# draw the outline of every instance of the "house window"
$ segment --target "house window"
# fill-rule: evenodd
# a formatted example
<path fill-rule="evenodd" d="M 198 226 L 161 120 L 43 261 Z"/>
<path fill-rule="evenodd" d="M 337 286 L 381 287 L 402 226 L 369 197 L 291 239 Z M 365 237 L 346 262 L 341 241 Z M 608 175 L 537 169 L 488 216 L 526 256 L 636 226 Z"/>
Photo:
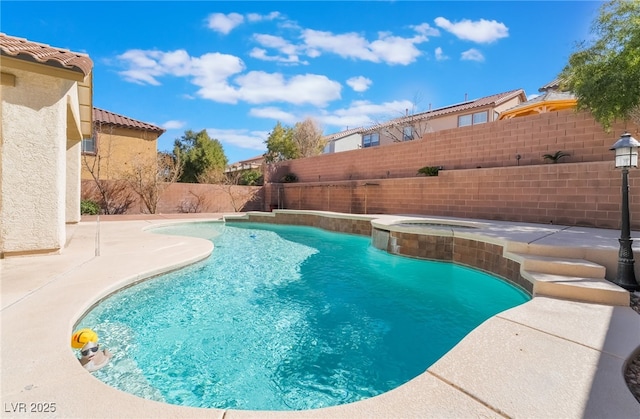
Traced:
<path fill-rule="evenodd" d="M 82 141 L 82 153 L 89 154 L 95 154 L 96 152 L 96 145 L 95 136 L 91 136 L 93 137 L 83 138 Z"/>
<path fill-rule="evenodd" d="M 478 112 L 473 114 L 462 115 L 458 117 L 458 127 L 481 124 L 486 123 L 488 119 L 487 111 Z"/>
<path fill-rule="evenodd" d="M 407 126 L 403 128 L 403 141 L 409 141 L 413 139 L 413 127 L 411 126 Z"/>
<path fill-rule="evenodd" d="M 363 135 L 363 148 L 371 147 L 380 145 L 379 134 L 380 133 L 373 133 L 369 134 Z"/>
<path fill-rule="evenodd" d="M 486 111 L 482 112 L 474 113 L 473 116 L 473 125 L 485 123 L 487 122 L 488 116 Z"/>
<path fill-rule="evenodd" d="M 458 127 L 460 127 L 472 125 L 472 115 L 463 115 L 458 117 Z"/>

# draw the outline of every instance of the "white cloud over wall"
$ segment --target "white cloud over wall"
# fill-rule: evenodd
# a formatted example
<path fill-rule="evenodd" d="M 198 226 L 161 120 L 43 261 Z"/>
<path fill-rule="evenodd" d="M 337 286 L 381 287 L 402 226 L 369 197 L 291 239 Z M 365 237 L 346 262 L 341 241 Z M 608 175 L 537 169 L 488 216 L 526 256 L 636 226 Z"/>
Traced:
<path fill-rule="evenodd" d="M 461 60 L 483 62 L 485 59 L 482 53 L 479 51 L 475 49 L 472 48 L 468 50 L 461 53 Z"/>
<path fill-rule="evenodd" d="M 369 88 L 373 82 L 370 79 L 363 76 L 358 76 L 356 77 L 349 78 L 346 82 L 354 91 L 359 92 L 363 92 L 369 89 Z"/>
<path fill-rule="evenodd" d="M 434 20 L 437 26 L 453 34 L 460 39 L 471 41 L 478 43 L 491 43 L 509 36 L 507 26 L 503 23 L 492 20 L 481 19 L 477 21 L 473 21 L 466 19 L 454 23 L 443 17 L 438 17 Z"/>
<path fill-rule="evenodd" d="M 175 129 L 179 129 L 183 128 L 186 124 L 184 121 L 174 120 L 169 120 L 162 124 L 161 127 L 167 130 Z"/>
<path fill-rule="evenodd" d="M 207 128 L 206 130 L 210 137 L 217 139 L 224 144 L 228 144 L 247 149 L 261 150 L 265 150 L 266 147 L 264 142 L 269 135 L 267 131 L 251 131 L 244 129 L 225 129 Z"/>
<path fill-rule="evenodd" d="M 218 102 L 234 104 L 240 101 L 256 104 L 274 102 L 283 102 L 295 104 L 311 104 L 317 106 L 325 106 L 330 102 L 340 98 L 342 85 L 323 75 L 311 74 L 296 75 L 286 78 L 282 73 L 268 73 L 261 71 L 254 71 L 240 75 L 245 69 L 244 62 L 236 56 L 218 53 L 208 53 L 198 57 L 192 57 L 184 50 L 164 52 L 155 50 L 130 50 L 117 57 L 126 69 L 118 73 L 128 81 L 140 84 L 160 85 L 159 77 L 187 77 L 198 89 L 196 93 L 200 97 Z"/>
<path fill-rule="evenodd" d="M 240 14 L 236 13 L 230 13 L 226 15 L 222 13 L 214 13 L 209 15 L 207 19 L 207 27 L 215 31 L 225 35 L 231 32 L 234 28 L 238 26 L 244 22 L 244 16 Z"/>

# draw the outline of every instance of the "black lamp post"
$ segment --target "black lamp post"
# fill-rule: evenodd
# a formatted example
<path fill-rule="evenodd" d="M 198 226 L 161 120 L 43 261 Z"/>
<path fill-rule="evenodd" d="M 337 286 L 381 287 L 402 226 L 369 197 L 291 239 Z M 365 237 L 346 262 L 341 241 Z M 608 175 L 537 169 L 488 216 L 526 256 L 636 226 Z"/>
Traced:
<path fill-rule="evenodd" d="M 610 148 L 615 151 L 615 168 L 622 168 L 622 215 L 620 243 L 618 262 L 618 269 L 616 278 L 613 282 L 619 286 L 629 291 L 640 291 L 640 286 L 636 280 L 634 269 L 634 259 L 630 234 L 629 194 L 628 177 L 629 167 L 638 167 L 638 147 L 640 147 L 640 143 L 628 133 L 624 133 L 616 143 Z"/>

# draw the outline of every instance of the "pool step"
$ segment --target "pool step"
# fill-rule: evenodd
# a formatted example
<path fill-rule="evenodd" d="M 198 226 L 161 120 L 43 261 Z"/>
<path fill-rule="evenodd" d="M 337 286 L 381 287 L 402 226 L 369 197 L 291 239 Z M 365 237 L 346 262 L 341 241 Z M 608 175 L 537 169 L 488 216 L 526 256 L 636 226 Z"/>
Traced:
<path fill-rule="evenodd" d="M 602 304 L 628 306 L 630 302 L 630 297 L 627 291 L 605 279 L 606 267 L 584 259 L 559 256 L 549 256 L 537 254 L 520 253 L 512 252 L 505 252 L 505 257 L 520 263 L 521 276 L 533 284 L 533 295 L 539 295 Z"/>
<path fill-rule="evenodd" d="M 541 272 L 523 270 L 521 272 L 522 276 L 533 284 L 533 294 L 579 301 L 601 304 L 620 306 L 629 306 L 630 302 L 630 296 L 629 292 L 622 288 L 603 278 L 571 276 Z"/>
<path fill-rule="evenodd" d="M 604 266 L 582 259 L 544 256 L 538 255 L 508 252 L 505 256 L 508 258 L 520 263 L 522 269 L 529 271 L 578 277 L 599 278 L 605 279 L 606 269 Z"/>

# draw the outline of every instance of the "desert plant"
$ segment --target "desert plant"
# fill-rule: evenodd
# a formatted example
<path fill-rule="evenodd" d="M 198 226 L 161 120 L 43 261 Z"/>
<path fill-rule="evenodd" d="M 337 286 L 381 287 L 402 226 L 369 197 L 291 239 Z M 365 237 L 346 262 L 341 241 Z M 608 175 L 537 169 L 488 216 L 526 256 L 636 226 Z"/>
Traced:
<path fill-rule="evenodd" d="M 245 185 L 250 186 L 261 185 L 263 182 L 263 176 L 261 172 L 257 170 L 251 170 L 245 171 L 240 174 L 238 181 L 238 185 Z"/>
<path fill-rule="evenodd" d="M 420 175 L 431 176 L 438 176 L 439 168 L 438 166 L 426 166 L 421 168 L 416 172 Z"/>
<path fill-rule="evenodd" d="M 295 174 L 291 173 L 287 173 L 281 178 L 281 182 L 284 183 L 293 183 L 298 181 L 298 177 Z"/>
<path fill-rule="evenodd" d="M 99 204 L 92 200 L 81 200 L 80 206 L 82 215 L 95 215 L 99 214 L 100 210 L 100 208 Z"/>
<path fill-rule="evenodd" d="M 558 162 L 561 158 L 570 156 L 570 154 L 562 151 L 558 151 L 552 154 L 546 154 L 542 155 L 545 161 L 549 161 L 553 163 L 558 163 Z"/>

